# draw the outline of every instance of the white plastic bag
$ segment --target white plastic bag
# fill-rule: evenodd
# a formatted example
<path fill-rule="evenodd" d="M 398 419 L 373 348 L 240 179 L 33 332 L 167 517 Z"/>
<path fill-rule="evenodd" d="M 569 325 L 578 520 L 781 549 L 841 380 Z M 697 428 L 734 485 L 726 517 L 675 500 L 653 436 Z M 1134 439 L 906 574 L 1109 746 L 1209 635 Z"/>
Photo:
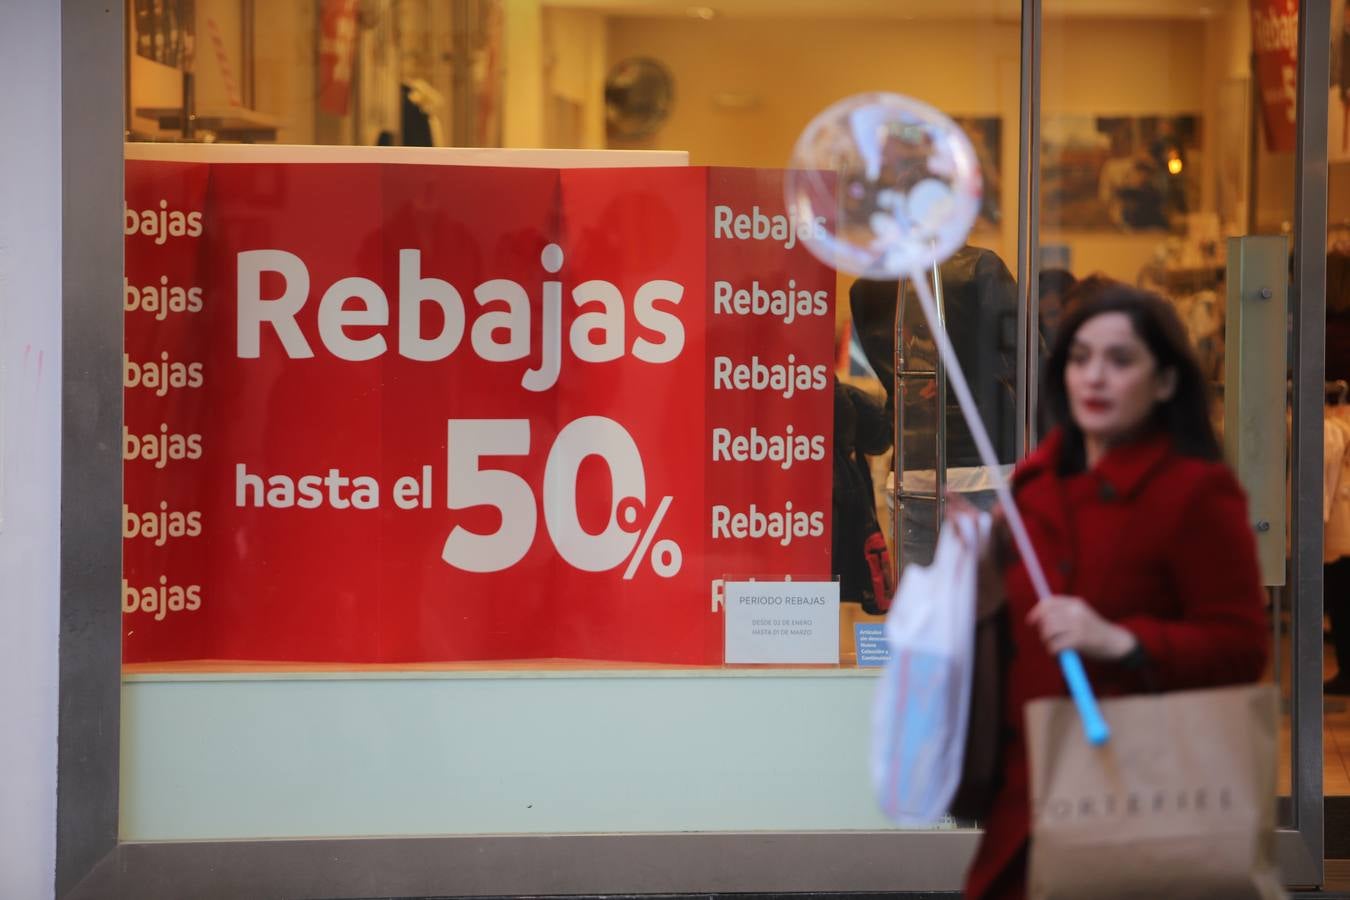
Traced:
<path fill-rule="evenodd" d="M 874 702 L 871 765 L 874 790 L 883 813 L 898 824 L 913 827 L 933 826 L 946 814 L 960 781 L 970 701 L 979 561 L 990 532 L 990 517 L 983 513 L 977 519 L 964 517 L 947 522 L 940 532 L 933 563 L 926 567 L 911 564 L 905 570 L 884 627 L 892 654 L 882 673 Z"/>

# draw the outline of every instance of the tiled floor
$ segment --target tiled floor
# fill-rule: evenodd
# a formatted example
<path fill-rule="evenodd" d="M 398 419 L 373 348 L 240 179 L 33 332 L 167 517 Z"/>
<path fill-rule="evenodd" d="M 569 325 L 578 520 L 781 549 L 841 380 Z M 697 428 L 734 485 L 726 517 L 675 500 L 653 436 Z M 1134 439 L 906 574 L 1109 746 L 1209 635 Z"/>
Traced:
<path fill-rule="evenodd" d="M 1328 697 L 1324 702 L 1326 710 L 1324 717 L 1323 741 L 1324 763 L 1324 794 L 1330 796 L 1350 796 L 1350 698 Z"/>
<path fill-rule="evenodd" d="M 1350 860 L 1329 860 L 1325 860 L 1324 877 L 1324 885 L 1319 893 L 1308 895 L 1333 900 L 1338 896 L 1343 898 L 1350 897 L 1350 874 Z"/>
<path fill-rule="evenodd" d="M 1324 701 L 1323 738 L 1323 794 L 1327 796 L 1350 796 L 1350 697 L 1327 696 Z M 1289 768 L 1290 732 L 1290 719 L 1287 713 L 1282 720 L 1280 789 L 1282 794 L 1288 794 L 1290 790 Z M 1337 671 L 1331 646 L 1324 647 L 1324 677 L 1330 677 Z M 1285 672 L 1282 681 L 1287 695 L 1290 682 L 1287 645 L 1286 639 L 1281 668 Z"/>
<path fill-rule="evenodd" d="M 1350 797 L 1350 698 L 1331 698 L 1326 698 L 1323 733 L 1323 794 L 1327 796 L 1341 796 Z M 1289 755 L 1291 744 L 1289 717 L 1287 713 L 1282 720 L 1281 742 L 1280 793 L 1286 795 L 1290 793 L 1290 776 Z"/>

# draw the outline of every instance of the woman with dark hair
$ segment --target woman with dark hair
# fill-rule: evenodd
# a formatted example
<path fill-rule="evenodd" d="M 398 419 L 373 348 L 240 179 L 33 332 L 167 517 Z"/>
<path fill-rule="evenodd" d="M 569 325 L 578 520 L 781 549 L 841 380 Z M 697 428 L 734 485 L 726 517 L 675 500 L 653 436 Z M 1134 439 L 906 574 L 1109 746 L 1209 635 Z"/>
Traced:
<path fill-rule="evenodd" d="M 1265 666 L 1267 629 L 1253 532 L 1247 521 L 1245 495 L 1222 459 L 1208 414 L 1205 385 L 1176 312 L 1155 295 L 1103 278 L 1091 278 L 1077 287 L 1046 366 L 1045 397 L 1056 426 L 1014 473 L 1013 492 L 1055 596 L 1038 603 L 1025 566 L 1009 552 L 999 552 L 1013 644 L 1003 692 L 1002 783 L 984 824 L 985 834 L 967 879 L 967 898 L 1023 898 L 1025 891 L 1030 815 L 1023 707 L 1032 698 L 1067 695 L 1055 653 L 1075 649 L 1084 659 L 1098 696 L 1217 686 L 1258 680 Z M 952 515 L 970 514 L 957 502 Z"/>

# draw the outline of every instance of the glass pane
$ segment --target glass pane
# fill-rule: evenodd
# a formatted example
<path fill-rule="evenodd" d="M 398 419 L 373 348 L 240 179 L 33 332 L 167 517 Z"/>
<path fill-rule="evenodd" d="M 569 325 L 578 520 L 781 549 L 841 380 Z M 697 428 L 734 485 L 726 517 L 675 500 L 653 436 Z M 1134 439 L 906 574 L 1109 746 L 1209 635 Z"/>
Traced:
<path fill-rule="evenodd" d="M 901 91 L 954 114 L 979 153 L 987 193 L 971 243 L 940 274 L 952 334 L 1001 450 L 1011 456 L 1019 26 L 983 4 L 814 5 L 795 11 L 745 1 L 709 8 L 433 0 L 130 0 L 127 178 L 124 646 L 127 703 L 123 837 L 129 840 L 354 834 L 884 828 L 862 769 L 881 617 L 892 589 L 897 285 L 867 291 L 812 257 L 784 209 L 782 179 L 799 133 L 827 104 L 862 91 Z M 828 636 L 758 669 L 729 665 L 728 583 L 747 580 L 827 595 L 824 613 L 799 596 L 784 637 Z M 931 376 L 902 390 L 906 472 L 936 483 L 938 422 L 945 422 L 949 467 L 976 465 L 953 399 L 939 411 Z M 904 303 L 905 365 L 933 367 L 932 343 L 911 296 Z M 454 773 L 496 771 L 520 793 L 505 803 Z M 183 745 L 213 748 L 219 790 L 188 770 Z M 696 774 L 700 742 L 716 732 L 723 760 L 710 780 Z M 768 771 L 752 762 L 790 742 L 797 762 Z M 537 736 L 568 734 L 556 758 L 539 765 Z M 623 751 L 601 710 L 622 715 L 635 745 Z M 285 760 L 311 760 L 297 787 Z"/>
<path fill-rule="evenodd" d="M 1291 690 L 1286 548 L 1298 537 L 1285 531 L 1287 440 L 1277 461 L 1257 470 L 1243 464 L 1238 434 L 1226 434 L 1225 422 L 1246 421 L 1256 371 L 1276 395 L 1256 432 L 1277 437 L 1285 433 L 1288 408 L 1277 388 L 1291 372 L 1285 318 L 1278 309 L 1262 324 L 1240 332 L 1232 310 L 1261 283 L 1273 285 L 1273 298 L 1285 299 L 1294 237 L 1294 46 L 1271 46 L 1271 36 L 1296 35 L 1297 10 L 1282 3 L 1177 8 L 1173 14 L 1119 21 L 1088 9 L 1046 15 L 1042 85 L 1040 300 L 1042 325 L 1052 337 L 1073 300 L 1071 284 L 1096 273 L 1153 291 L 1170 302 L 1188 335 L 1209 394 L 1209 417 L 1252 500 L 1252 519 L 1269 594 L 1270 662 L 1264 677 L 1279 684 L 1287 702 Z M 1234 243 L 1233 238 L 1286 237 L 1264 258 L 1267 281 L 1252 281 L 1254 243 Z M 1281 792 L 1290 791 L 1290 724 L 1287 704 L 1281 740 Z M 1293 824 L 1287 802 L 1281 807 L 1283 825 Z M 1247 260 L 1247 280 L 1239 282 L 1239 260 Z"/>

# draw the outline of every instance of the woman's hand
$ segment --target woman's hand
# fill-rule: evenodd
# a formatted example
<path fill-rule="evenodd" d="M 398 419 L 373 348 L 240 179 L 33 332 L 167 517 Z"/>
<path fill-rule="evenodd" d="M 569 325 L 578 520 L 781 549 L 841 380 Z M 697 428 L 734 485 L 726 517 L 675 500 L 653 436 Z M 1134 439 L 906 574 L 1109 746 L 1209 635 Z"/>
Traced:
<path fill-rule="evenodd" d="M 1130 631 L 1103 618 L 1081 598 L 1054 594 L 1039 602 L 1028 615 L 1027 622 L 1037 629 L 1048 651 L 1053 655 L 1065 650 L 1074 650 L 1091 659 L 1113 661 L 1122 659 L 1131 653 L 1137 644 L 1137 639 Z"/>

